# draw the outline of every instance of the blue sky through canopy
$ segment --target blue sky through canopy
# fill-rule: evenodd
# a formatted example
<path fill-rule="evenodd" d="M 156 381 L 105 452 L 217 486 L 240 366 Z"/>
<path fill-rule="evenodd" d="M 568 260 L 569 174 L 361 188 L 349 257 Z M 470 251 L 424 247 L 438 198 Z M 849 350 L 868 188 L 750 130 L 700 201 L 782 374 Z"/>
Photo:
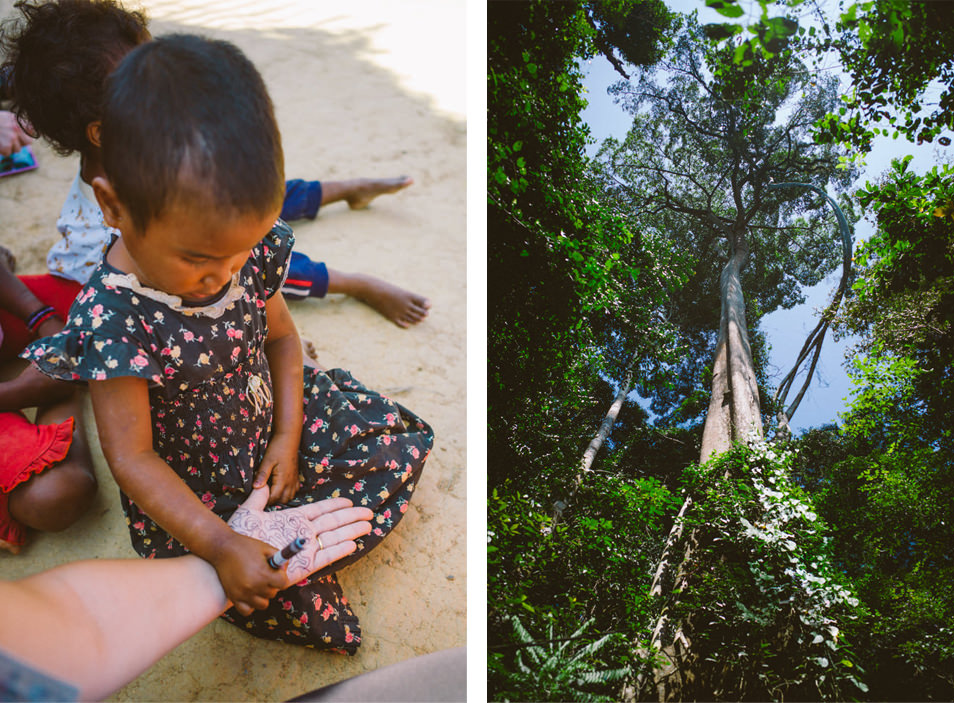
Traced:
<path fill-rule="evenodd" d="M 817 323 L 818 314 L 829 302 L 840 278 L 840 269 L 833 272 L 822 282 L 806 291 L 806 302 L 789 310 L 779 310 L 762 318 L 761 328 L 766 334 L 771 345 L 769 375 L 771 383 L 777 384 L 789 371 L 807 336 Z M 796 412 L 791 424 L 795 432 L 837 421 L 839 413 L 845 409 L 851 386 L 843 365 L 845 351 L 851 339 L 835 342 L 829 332 L 812 382 Z M 621 78 L 606 59 L 599 55 L 582 66 L 588 104 L 582 115 L 596 141 L 588 147 L 587 153 L 592 157 L 604 139 L 609 137 L 624 138 L 630 125 L 629 115 L 607 94 L 607 89 Z M 909 169 L 922 174 L 939 162 L 951 157 L 941 146 L 916 146 L 901 138 L 894 140 L 881 136 L 875 138 L 873 149 L 855 186 L 862 186 L 867 181 L 876 181 L 889 167 L 892 159 L 914 154 Z M 705 6 L 704 0 L 667 0 L 667 5 L 676 12 L 687 13 L 698 10 L 700 23 L 721 22 L 726 18 Z M 854 241 L 856 246 L 873 232 L 872 222 L 864 216 L 855 226 Z M 755 0 L 743 0 L 740 4 L 746 11 L 747 23 L 756 21 L 761 10 Z M 832 20 L 837 17 L 837 3 L 823 0 L 820 4 Z M 848 77 L 841 73 L 843 90 L 849 85 Z M 831 70 L 840 71 L 831 59 Z"/>

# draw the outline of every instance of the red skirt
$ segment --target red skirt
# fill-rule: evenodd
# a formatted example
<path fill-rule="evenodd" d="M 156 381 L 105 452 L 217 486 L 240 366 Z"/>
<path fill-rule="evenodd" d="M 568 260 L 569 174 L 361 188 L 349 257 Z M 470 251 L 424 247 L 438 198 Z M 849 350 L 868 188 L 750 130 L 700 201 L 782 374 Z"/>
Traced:
<path fill-rule="evenodd" d="M 25 542 L 25 528 L 11 517 L 8 510 L 8 495 L 15 487 L 63 460 L 68 452 L 72 439 L 74 420 L 71 416 L 61 424 L 43 425 L 32 424 L 21 412 L 1 412 L 0 417 L 0 538 L 16 546 Z"/>

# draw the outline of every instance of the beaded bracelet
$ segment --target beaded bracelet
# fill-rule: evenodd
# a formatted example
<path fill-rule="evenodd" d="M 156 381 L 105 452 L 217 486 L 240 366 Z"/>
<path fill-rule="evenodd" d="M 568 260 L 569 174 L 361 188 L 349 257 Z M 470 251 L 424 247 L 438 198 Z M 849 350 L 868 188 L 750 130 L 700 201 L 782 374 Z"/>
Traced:
<path fill-rule="evenodd" d="M 35 332 L 40 325 L 50 317 L 56 315 L 56 310 L 51 306 L 46 306 L 32 314 L 26 323 L 27 328 L 32 332 Z"/>

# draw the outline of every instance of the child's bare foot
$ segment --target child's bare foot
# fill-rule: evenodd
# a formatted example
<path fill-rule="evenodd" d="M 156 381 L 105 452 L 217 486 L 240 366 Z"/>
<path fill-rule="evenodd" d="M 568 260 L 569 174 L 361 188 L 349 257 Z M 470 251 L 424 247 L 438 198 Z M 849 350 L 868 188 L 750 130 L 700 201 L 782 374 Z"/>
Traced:
<path fill-rule="evenodd" d="M 351 295 L 372 307 L 385 317 L 400 327 L 405 328 L 419 323 L 427 317 L 431 304 L 427 298 L 371 276 L 356 275 L 359 280 L 355 290 Z"/>
<path fill-rule="evenodd" d="M 15 272 L 16 264 L 16 259 L 12 252 L 7 248 L 1 245 L 0 246 L 0 265 L 8 269 L 11 273 Z"/>
<path fill-rule="evenodd" d="M 357 183 L 352 194 L 346 198 L 350 208 L 356 210 L 366 208 L 372 200 L 380 195 L 394 193 L 413 184 L 413 179 L 408 176 L 401 176 L 396 178 L 368 179 L 357 179 Z"/>
<path fill-rule="evenodd" d="M 303 353 L 303 362 L 305 366 L 316 368 L 323 371 L 327 369 L 320 365 L 316 348 L 311 340 L 302 338 L 301 341 Z"/>
<path fill-rule="evenodd" d="M 427 298 L 369 275 L 345 273 L 328 267 L 328 293 L 338 293 L 348 295 L 364 302 L 400 327 L 405 328 L 423 321 L 428 315 L 431 303 Z"/>
<path fill-rule="evenodd" d="M 322 197 L 321 204 L 324 205 L 341 200 L 345 200 L 351 209 L 358 210 L 365 208 L 378 196 L 397 192 L 413 184 L 413 178 L 405 175 L 393 178 L 361 178 L 344 181 L 338 181 L 322 182 Z"/>

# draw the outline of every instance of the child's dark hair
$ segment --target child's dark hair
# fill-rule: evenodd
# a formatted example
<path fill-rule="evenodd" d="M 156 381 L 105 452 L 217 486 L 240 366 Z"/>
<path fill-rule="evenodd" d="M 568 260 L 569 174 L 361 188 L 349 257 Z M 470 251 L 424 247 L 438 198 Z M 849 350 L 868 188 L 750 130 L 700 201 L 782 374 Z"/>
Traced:
<path fill-rule="evenodd" d="M 136 227 L 142 229 L 174 202 L 211 206 L 233 215 L 247 213 L 263 215 L 280 206 L 284 193 L 284 169 L 280 135 L 267 89 L 257 70 L 238 48 L 228 42 L 191 35 L 168 35 L 138 47 L 124 59 L 107 81 L 102 124 L 102 159 L 105 172 L 123 205 L 128 209 Z"/>
<path fill-rule="evenodd" d="M 22 125 L 35 135 L 45 137 L 59 154 L 85 153 L 89 146 L 86 131 L 88 123 L 100 120 L 103 90 L 106 78 L 120 60 L 132 49 L 150 39 L 145 14 L 128 11 L 113 0 L 55 0 L 51 2 L 29 2 L 21 0 L 15 6 L 22 16 L 4 21 L 0 42 L 5 58 L 2 69 L 12 86 L 13 109 Z"/>

